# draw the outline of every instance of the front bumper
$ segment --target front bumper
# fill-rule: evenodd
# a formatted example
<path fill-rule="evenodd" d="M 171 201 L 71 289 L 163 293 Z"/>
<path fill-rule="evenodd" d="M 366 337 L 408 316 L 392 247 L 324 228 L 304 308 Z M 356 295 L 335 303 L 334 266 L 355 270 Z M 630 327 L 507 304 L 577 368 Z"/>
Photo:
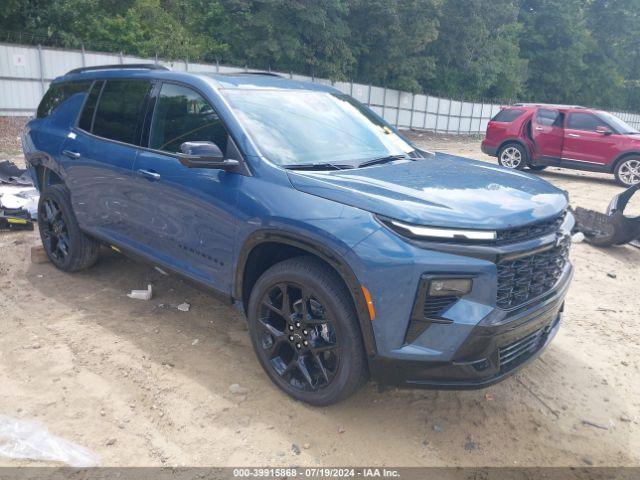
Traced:
<path fill-rule="evenodd" d="M 379 383 L 416 388 L 460 389 L 473 389 L 482 388 L 498 382 L 509 376 L 537 357 L 549 344 L 555 336 L 561 323 L 564 301 L 572 275 L 572 270 L 568 269 L 556 288 L 527 308 L 521 309 L 497 322 L 482 322 L 475 327 L 453 356 L 453 360 L 448 362 L 410 360 L 380 357 L 371 359 L 370 368 L 373 380 Z"/>

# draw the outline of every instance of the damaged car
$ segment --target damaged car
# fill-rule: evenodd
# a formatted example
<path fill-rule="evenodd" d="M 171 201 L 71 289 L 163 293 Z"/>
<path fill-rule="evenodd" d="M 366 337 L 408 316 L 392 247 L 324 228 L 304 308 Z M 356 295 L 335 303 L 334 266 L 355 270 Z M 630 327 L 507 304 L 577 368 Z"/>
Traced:
<path fill-rule="evenodd" d="M 76 69 L 52 82 L 24 136 L 23 145 L 32 177 L 40 191 L 38 225 L 45 249 L 53 265 L 71 273 L 94 265 L 102 243 L 203 286 L 246 313 L 249 333 L 259 363 L 276 386 L 294 398 L 317 406 L 342 401 L 369 380 L 417 388 L 480 388 L 502 380 L 539 355 L 558 331 L 572 274 L 569 252 L 573 219 L 565 192 L 532 175 L 454 156 L 421 150 L 368 108 L 330 86 L 300 82 L 265 73 L 199 74 L 170 71 L 158 65 L 122 65 Z"/>

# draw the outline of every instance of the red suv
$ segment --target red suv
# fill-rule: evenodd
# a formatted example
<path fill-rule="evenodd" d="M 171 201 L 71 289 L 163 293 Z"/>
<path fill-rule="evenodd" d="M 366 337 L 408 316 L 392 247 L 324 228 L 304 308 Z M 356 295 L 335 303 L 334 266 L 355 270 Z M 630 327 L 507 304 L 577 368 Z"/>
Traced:
<path fill-rule="evenodd" d="M 640 183 L 640 132 L 618 118 L 606 112 L 574 106 L 537 104 L 517 104 L 502 109 L 488 124 L 485 138 L 481 146 L 483 153 L 497 157 L 501 166 L 516 169 L 528 167 L 533 170 L 541 170 L 548 166 L 553 166 L 598 172 L 614 173 L 617 182 L 624 186 L 630 186 Z"/>

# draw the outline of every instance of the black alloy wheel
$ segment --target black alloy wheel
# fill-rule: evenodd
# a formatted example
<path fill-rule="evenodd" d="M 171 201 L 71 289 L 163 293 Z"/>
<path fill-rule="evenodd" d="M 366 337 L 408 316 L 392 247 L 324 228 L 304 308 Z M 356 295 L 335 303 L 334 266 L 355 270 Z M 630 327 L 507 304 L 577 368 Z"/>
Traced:
<path fill-rule="evenodd" d="M 263 295 L 260 305 L 260 316 L 258 323 L 260 331 L 260 346 L 273 369 L 283 380 L 296 389 L 304 391 L 317 391 L 329 385 L 335 377 L 339 366 L 338 341 L 332 319 L 320 301 L 306 287 L 290 282 L 276 284 Z"/>
<path fill-rule="evenodd" d="M 56 201 L 50 198 L 46 198 L 40 205 L 39 219 L 41 219 L 40 230 L 44 248 L 50 257 L 54 260 L 62 263 L 66 262 L 69 255 L 70 242 L 69 231 L 60 207 Z"/>
<path fill-rule="evenodd" d="M 260 276 L 251 290 L 247 312 L 249 331 L 254 349 L 261 365 L 274 384 L 293 398 L 314 405 L 329 405 L 345 399 L 363 385 L 368 377 L 368 366 L 358 319 L 349 290 L 337 272 L 318 259 L 310 256 L 300 256 L 281 261 L 270 267 Z"/>

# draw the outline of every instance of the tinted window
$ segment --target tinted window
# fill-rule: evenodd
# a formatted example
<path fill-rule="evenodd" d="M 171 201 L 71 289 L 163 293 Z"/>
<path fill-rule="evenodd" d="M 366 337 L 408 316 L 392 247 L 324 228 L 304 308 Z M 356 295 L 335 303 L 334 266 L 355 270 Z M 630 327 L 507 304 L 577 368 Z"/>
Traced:
<path fill-rule="evenodd" d="M 542 108 L 537 111 L 536 116 L 536 121 L 539 125 L 548 126 L 562 126 L 562 118 L 560 114 L 557 110 L 543 109 Z"/>
<path fill-rule="evenodd" d="M 567 128 L 570 129 L 586 131 L 595 131 L 596 127 L 601 126 L 606 126 L 605 122 L 600 119 L 594 115 L 589 113 L 570 113 L 568 121 Z"/>
<path fill-rule="evenodd" d="M 218 116 L 211 106 L 200 94 L 189 88 L 174 84 L 166 83 L 162 85 L 159 97 L 156 103 L 151 127 L 149 143 L 150 148 L 176 153 L 181 151 L 180 147 L 182 143 L 190 141 L 209 141 L 214 143 L 225 153 L 227 142 L 227 133 Z"/>
<path fill-rule="evenodd" d="M 513 121 L 519 117 L 524 113 L 524 110 L 510 109 L 504 109 L 499 112 L 493 117 L 492 121 L 499 122 L 504 122 L 508 123 Z"/>
<path fill-rule="evenodd" d="M 56 108 L 73 95 L 79 93 L 85 93 L 91 86 L 91 81 L 86 81 L 84 82 L 70 82 L 51 85 L 49 89 L 44 96 L 39 105 L 37 111 L 37 118 L 43 118 L 49 116 Z"/>
<path fill-rule="evenodd" d="M 106 82 L 99 100 L 95 116 L 92 132 L 99 136 L 131 144 L 137 143 L 137 128 L 142 114 L 146 96 L 150 88 L 150 83 L 142 80 L 111 80 Z"/>
<path fill-rule="evenodd" d="M 86 131 L 91 132 L 93 124 L 93 119 L 96 106 L 104 81 L 96 81 L 93 86 L 85 103 L 78 125 L 82 129 Z"/>

